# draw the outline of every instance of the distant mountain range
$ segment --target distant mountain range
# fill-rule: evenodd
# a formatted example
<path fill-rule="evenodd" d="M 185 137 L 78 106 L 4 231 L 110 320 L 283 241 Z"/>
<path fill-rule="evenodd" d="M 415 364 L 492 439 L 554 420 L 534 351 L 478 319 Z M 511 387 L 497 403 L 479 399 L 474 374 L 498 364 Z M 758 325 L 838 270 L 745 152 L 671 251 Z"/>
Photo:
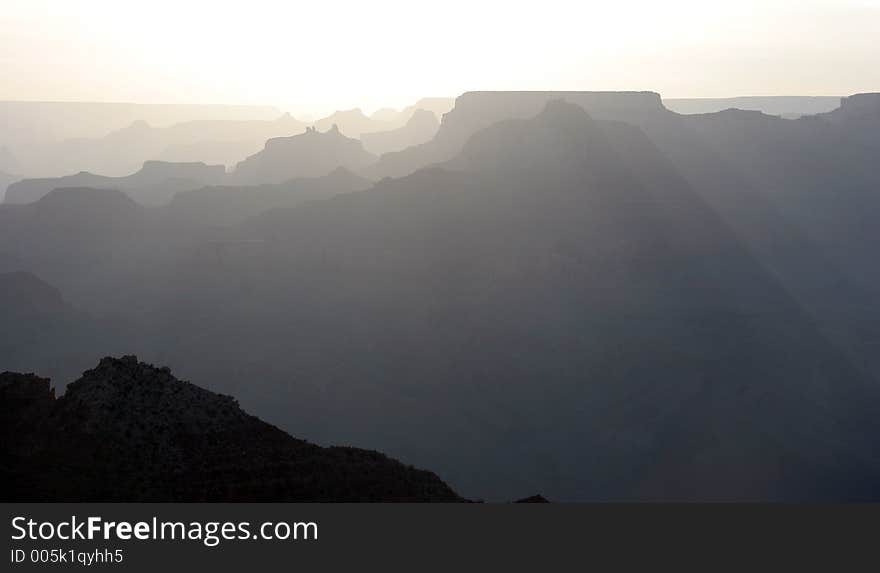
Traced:
<path fill-rule="evenodd" d="M 38 200 L 53 190 L 76 187 L 88 187 L 96 189 L 114 189 L 123 191 L 138 202 L 147 205 L 157 205 L 166 203 L 178 192 L 223 182 L 226 175 L 223 165 L 207 165 L 203 163 L 173 163 L 157 161 L 148 161 L 136 172 L 126 177 L 110 177 L 84 172 L 64 177 L 40 179 L 27 179 L 11 184 L 7 189 L 5 202 L 9 204 L 31 203 Z"/>
<path fill-rule="evenodd" d="M 338 111 L 326 117 L 314 122 L 314 127 L 319 131 L 326 132 L 335 126 L 345 135 L 352 138 L 359 138 L 363 132 L 384 131 L 391 129 L 395 129 L 396 125 L 394 121 L 385 121 L 377 120 L 364 114 L 360 108 Z"/>
<path fill-rule="evenodd" d="M 440 118 L 446 113 L 452 110 L 455 104 L 455 98 L 427 97 L 429 98 L 422 98 L 413 105 L 407 107 L 399 111 L 389 108 L 384 108 L 376 111 L 370 117 L 375 120 L 391 123 L 395 128 L 401 127 L 407 123 L 418 110 L 424 110 L 432 112 L 436 118 Z"/>
<path fill-rule="evenodd" d="M 323 134 L 310 128 L 299 136 L 269 139 L 263 151 L 254 154 L 238 164 L 233 172 L 227 174 L 224 165 L 207 165 L 203 163 L 177 163 L 161 161 L 148 161 L 135 173 L 122 177 L 111 177 L 85 172 L 54 178 L 16 180 L 10 177 L 5 199 L 5 204 L 22 204 L 36 202 L 51 191 L 73 188 L 111 189 L 121 191 L 142 205 L 151 206 L 165 205 L 180 192 L 200 190 L 199 195 L 189 195 L 187 200 L 179 201 L 176 205 L 191 204 L 194 197 L 209 199 L 219 207 L 218 199 L 235 212 L 243 210 L 257 213 L 271 206 L 291 206 L 289 199 L 296 195 L 277 187 L 273 194 L 268 187 L 249 194 L 241 186 L 278 185 L 293 179 L 319 178 L 336 171 L 360 170 L 375 161 L 375 157 L 364 150 L 360 141 L 344 137 L 335 127 Z M 410 127 L 388 133 L 390 138 L 382 140 L 389 145 L 402 142 L 424 130 L 425 116 L 418 115 L 409 123 Z M 341 191 L 348 191 L 366 186 L 366 180 L 355 185 L 337 178 Z M 225 185 L 226 189 L 209 189 Z"/>
<path fill-rule="evenodd" d="M 444 115 L 438 132 L 432 140 L 395 153 L 387 153 L 369 172 L 373 178 L 402 176 L 429 165 L 448 160 L 455 156 L 471 135 L 484 128 L 504 119 L 533 117 L 551 99 L 564 99 L 580 106 L 597 119 L 613 119 L 639 122 L 649 117 L 671 113 L 663 107 L 659 94 L 651 92 L 468 92 L 457 98 L 453 110 Z"/>
<path fill-rule="evenodd" d="M 417 110 L 426 110 L 438 117 L 451 109 L 454 101 L 450 98 L 425 98 L 401 111 L 386 109 L 370 118 L 357 109 L 337 112 L 314 122 L 305 122 L 268 107 L 228 106 L 146 106 L 131 104 L 0 102 L 0 118 L 5 118 L 6 131 L 0 135 L 0 170 L 32 177 L 54 177 L 87 170 L 110 176 L 122 176 L 135 170 L 145 161 L 194 162 L 231 166 L 260 150 L 268 139 L 299 134 L 308 126 L 316 126 L 321 131 L 327 131 L 334 124 L 347 136 L 357 138 L 362 134 L 397 130 L 404 127 Z M 424 138 L 424 129 L 417 131 L 413 143 Z M 404 134 L 397 137 L 404 145 L 407 141 Z"/>
<path fill-rule="evenodd" d="M 165 127 L 154 127 L 141 120 L 98 138 L 72 138 L 42 146 L 27 169 L 29 173 L 58 174 L 84 170 L 117 176 L 133 171 L 143 162 L 161 159 L 173 162 L 187 162 L 192 161 L 230 165 L 261 148 L 267 139 L 300 133 L 305 130 L 305 124 L 286 114 L 271 120 L 232 121 L 228 120 L 201 120 L 178 123 Z"/>
<path fill-rule="evenodd" d="M 880 460 L 875 445 L 880 427 L 880 268 L 877 263 L 880 174 L 874 166 L 880 147 L 880 94 L 849 95 L 832 111 L 791 120 L 749 109 L 678 115 L 651 92 L 475 92 L 462 95 L 428 142 L 377 158 L 340 132 L 309 132 L 276 140 L 242 164 L 241 181 L 178 193 L 165 207 L 144 208 L 120 191 L 78 188 L 52 191 L 34 203 L 0 205 L 0 271 L 12 285 L 43 281 L 50 286 L 9 287 L 10 308 L 57 308 L 13 298 L 23 292 L 59 293 L 65 305 L 32 320 L 20 315 L 0 338 L 0 364 L 69 381 L 101 355 L 133 353 L 239 399 L 246 409 L 292 433 L 324 443 L 357 443 L 438 472 L 464 497 L 509 500 L 537 491 L 555 500 L 865 501 L 880 498 Z"/>
<path fill-rule="evenodd" d="M 713 113 L 729 109 L 736 109 L 758 111 L 767 114 L 780 116 L 788 119 L 828 112 L 840 106 L 840 97 L 830 96 L 748 96 L 746 97 L 716 98 L 664 98 L 663 102 L 666 107 L 678 113 L 687 114 Z"/>
<path fill-rule="evenodd" d="M 67 387 L 66 394 L 57 399 L 47 379 L 30 374 L 1 373 L 0 378 L 0 460 L 3 501 L 296 501 L 447 501 L 464 501 L 434 474 L 404 465 L 377 452 L 345 447 L 323 448 L 295 438 L 241 410 L 235 400 L 175 379 L 168 370 L 140 362 L 132 355 L 118 359 L 106 358 Z"/>
<path fill-rule="evenodd" d="M 474 451 L 507 452 L 511 457 L 492 461 L 510 473 L 520 452 L 555 461 L 534 465 L 535 484 L 553 482 L 554 468 L 566 467 L 550 491 L 565 499 L 802 499 L 843 496 L 873 498 L 880 474 L 865 437 L 875 433 L 876 390 L 758 261 L 642 131 L 628 124 L 592 120 L 580 106 L 550 102 L 534 119 L 502 121 L 474 134 L 450 164 L 379 184 L 372 190 L 303 206 L 287 215 L 256 219 L 252 236 L 267 238 L 264 273 L 277 282 L 253 293 L 277 314 L 287 300 L 302 301 L 287 319 L 308 326 L 308 340 L 333 341 L 346 366 L 319 359 L 307 369 L 334 380 L 335 391 L 348 397 L 378 390 L 355 373 L 374 367 L 374 378 L 412 400 L 408 408 L 425 408 L 420 415 L 395 410 L 396 420 L 438 415 L 447 430 L 471 441 Z M 358 414 L 330 403 L 334 419 L 350 419 Z M 455 452 L 435 467 L 468 466 Z M 465 492 L 494 487 L 464 480 Z M 308 344 L 294 328 L 284 331 L 299 344 Z M 308 284 L 300 284 L 300 268 L 309 268 Z M 351 431 L 367 431 L 366 422 L 352 423 Z M 382 372 L 407 372 L 407 376 L 384 377 Z M 429 445 L 440 453 L 444 438 Z"/>
<path fill-rule="evenodd" d="M 156 126 L 165 127 L 185 121 L 213 120 L 245 121 L 275 119 L 282 112 L 270 106 L 207 105 L 197 104 L 152 104 L 95 102 L 1 101 L 0 106 L 0 121 L 6 128 L 0 136 L 0 145 L 12 146 L 16 143 L 23 143 L 27 146 L 43 141 L 59 141 L 70 138 L 94 138 L 122 128 L 136 121 L 143 121 Z"/>

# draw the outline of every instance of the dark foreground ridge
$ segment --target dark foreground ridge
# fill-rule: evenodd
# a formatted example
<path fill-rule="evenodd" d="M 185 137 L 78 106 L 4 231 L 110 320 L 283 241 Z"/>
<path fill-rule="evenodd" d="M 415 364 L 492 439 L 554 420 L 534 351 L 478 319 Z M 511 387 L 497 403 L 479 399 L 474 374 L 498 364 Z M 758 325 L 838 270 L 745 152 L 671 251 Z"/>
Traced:
<path fill-rule="evenodd" d="M 4 501 L 293 501 L 464 501 L 434 474 L 399 463 L 378 452 L 346 447 L 320 447 L 295 438 L 241 410 L 233 397 L 216 394 L 172 376 L 169 370 L 141 362 L 134 356 L 103 358 L 97 367 L 87 371 L 57 400 L 48 380 L 32 374 L 0 373 L 0 476 Z"/>

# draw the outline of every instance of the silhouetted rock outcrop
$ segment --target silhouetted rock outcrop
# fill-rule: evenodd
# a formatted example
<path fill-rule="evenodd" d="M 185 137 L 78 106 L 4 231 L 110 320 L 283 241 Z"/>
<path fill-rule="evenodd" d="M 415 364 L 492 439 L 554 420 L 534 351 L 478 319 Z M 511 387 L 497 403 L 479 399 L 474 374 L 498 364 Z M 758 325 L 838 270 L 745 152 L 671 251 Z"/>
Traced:
<path fill-rule="evenodd" d="M 12 204 L 30 203 L 36 201 L 54 189 L 78 187 L 86 187 L 100 189 L 116 189 L 124 192 L 140 203 L 148 205 L 155 205 L 167 202 L 175 193 L 221 182 L 225 176 L 225 168 L 221 165 L 208 166 L 203 163 L 172 163 L 160 161 L 146 161 L 138 172 L 125 177 L 110 177 L 84 172 L 64 177 L 40 179 L 26 179 L 10 185 L 4 202 Z"/>
<path fill-rule="evenodd" d="M 267 141 L 264 149 L 239 163 L 231 175 L 231 179 L 238 183 L 258 184 L 267 183 L 278 183 L 298 177 L 317 177 L 326 175 L 340 166 L 356 172 L 374 161 L 376 157 L 364 150 L 360 141 L 343 136 L 335 125 L 323 133 L 313 128 L 302 134 L 290 137 L 276 138 Z"/>
<path fill-rule="evenodd" d="M 314 126 L 318 131 L 325 132 L 330 130 L 335 126 L 343 134 L 348 137 L 354 138 L 358 138 L 364 133 L 390 129 L 398 126 L 398 124 L 381 121 L 365 115 L 359 107 L 354 109 L 337 111 L 330 115 L 315 121 Z"/>
<path fill-rule="evenodd" d="M 230 167 L 242 159 L 260 150 L 268 139 L 302 133 L 306 125 L 289 114 L 283 114 L 273 120 L 257 121 L 193 121 L 176 124 L 166 128 L 155 128 L 145 135 L 154 143 L 152 157 L 166 161 L 215 163 Z M 131 157 L 136 154 L 128 153 Z"/>
<path fill-rule="evenodd" d="M 826 118 L 833 120 L 856 121 L 870 121 L 875 122 L 880 121 L 880 93 L 860 93 L 845 97 L 840 99 L 840 107 L 825 114 Z"/>
<path fill-rule="evenodd" d="M 28 374 L 0 373 L 0 453 L 3 483 L 2 494 L 4 501 L 401 501 L 463 501 L 434 474 L 406 466 L 377 452 L 345 447 L 324 448 L 291 437 L 280 430 L 242 411 L 233 398 L 213 393 L 173 377 L 167 368 L 156 368 L 127 355 L 121 359 L 103 358 L 99 365 L 68 386 L 65 394 L 56 400 L 47 380 Z"/>

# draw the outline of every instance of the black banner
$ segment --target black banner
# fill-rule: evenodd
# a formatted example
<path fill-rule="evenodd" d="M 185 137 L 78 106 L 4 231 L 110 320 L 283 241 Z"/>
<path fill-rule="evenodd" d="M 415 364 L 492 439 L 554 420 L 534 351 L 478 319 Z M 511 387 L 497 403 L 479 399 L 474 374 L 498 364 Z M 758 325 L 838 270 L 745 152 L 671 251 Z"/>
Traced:
<path fill-rule="evenodd" d="M 381 504 L 3 504 L 5 571 L 94 569 L 121 571 L 200 571 L 387 570 L 521 570 L 550 571 L 580 569 L 600 564 L 661 566 L 691 564 L 708 568 L 735 563 L 759 570 L 774 566 L 786 569 L 799 561 L 840 571 L 841 565 L 871 564 L 875 534 L 873 523 L 880 515 L 878 506 L 691 505 L 466 504 L 462 505 Z"/>

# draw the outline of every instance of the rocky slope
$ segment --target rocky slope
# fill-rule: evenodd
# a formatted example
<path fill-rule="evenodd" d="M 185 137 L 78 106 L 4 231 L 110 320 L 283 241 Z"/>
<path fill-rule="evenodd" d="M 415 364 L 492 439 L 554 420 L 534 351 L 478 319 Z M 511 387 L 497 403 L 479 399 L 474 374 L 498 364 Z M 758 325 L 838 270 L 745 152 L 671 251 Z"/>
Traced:
<path fill-rule="evenodd" d="M 57 400 L 48 380 L 31 374 L 0 373 L 0 450 L 3 500 L 9 501 L 462 501 L 456 494 L 433 473 L 408 467 L 379 453 L 347 447 L 323 448 L 295 438 L 241 410 L 232 397 L 216 394 L 173 377 L 167 368 L 156 368 L 130 355 L 120 359 L 106 358 L 68 387 L 65 394 Z"/>

